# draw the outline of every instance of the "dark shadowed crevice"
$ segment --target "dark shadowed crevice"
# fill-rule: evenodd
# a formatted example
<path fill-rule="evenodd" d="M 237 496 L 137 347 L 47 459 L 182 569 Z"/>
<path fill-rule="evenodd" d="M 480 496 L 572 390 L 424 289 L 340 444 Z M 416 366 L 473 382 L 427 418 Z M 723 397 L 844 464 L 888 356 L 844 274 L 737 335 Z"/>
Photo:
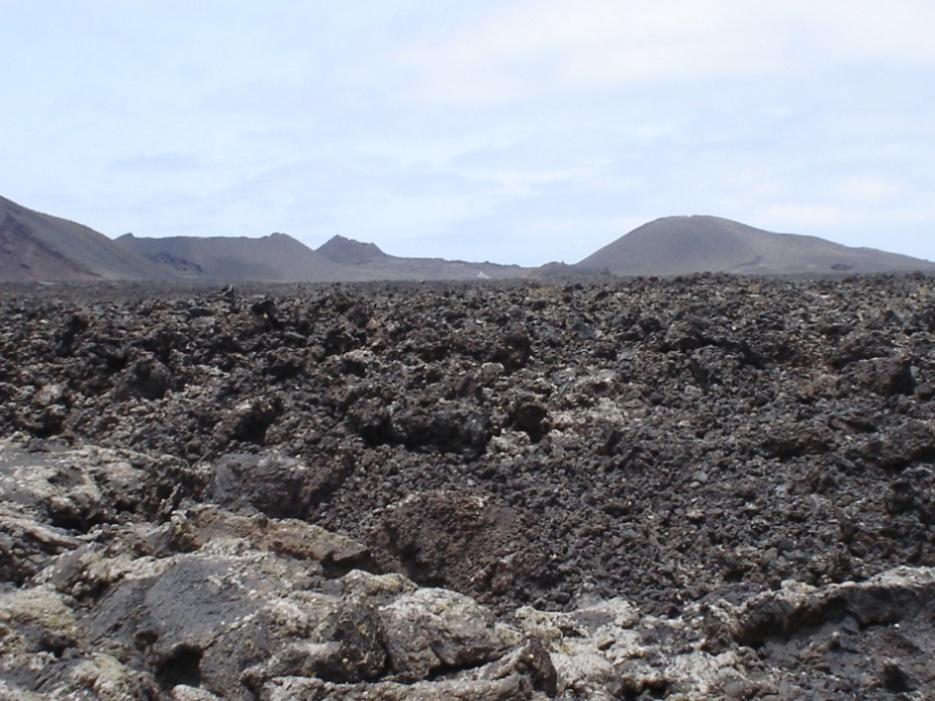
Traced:
<path fill-rule="evenodd" d="M 179 684 L 189 686 L 198 687 L 201 682 L 200 665 L 203 653 L 202 649 L 186 644 L 182 644 L 175 647 L 170 655 L 160 663 L 155 672 L 156 680 L 163 689 L 171 689 Z"/>

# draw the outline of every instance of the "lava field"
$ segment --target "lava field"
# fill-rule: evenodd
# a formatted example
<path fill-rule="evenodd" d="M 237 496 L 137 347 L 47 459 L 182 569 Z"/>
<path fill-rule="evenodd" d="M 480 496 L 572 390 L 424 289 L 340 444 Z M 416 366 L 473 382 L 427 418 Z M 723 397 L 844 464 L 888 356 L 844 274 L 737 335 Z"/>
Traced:
<path fill-rule="evenodd" d="M 925 276 L 868 276 L 819 281 L 703 275 L 672 279 L 288 286 L 186 289 L 123 285 L 0 288 L 0 653 L 0 698 L 305 699 L 713 698 L 934 699 L 935 691 L 935 281 Z M 238 611 L 267 612 L 311 590 L 335 600 L 330 631 L 257 635 L 248 641 L 218 633 Z M 255 554 L 253 593 L 286 579 L 290 589 L 264 608 L 249 596 L 216 620 L 197 607 L 200 575 L 236 588 L 233 541 Z M 421 617 L 455 611 L 450 623 L 501 632 L 479 644 L 476 630 L 411 644 L 439 661 L 419 664 L 388 622 L 434 631 Z M 143 622 L 140 610 L 158 588 L 194 592 L 190 608 L 164 601 L 176 623 Z M 345 632 L 379 611 L 366 656 Z M 292 650 L 312 637 L 339 657 L 339 663 Z M 36 607 L 63 612 L 54 622 L 29 617 Z M 128 695 L 110 697 L 102 678 Z"/>

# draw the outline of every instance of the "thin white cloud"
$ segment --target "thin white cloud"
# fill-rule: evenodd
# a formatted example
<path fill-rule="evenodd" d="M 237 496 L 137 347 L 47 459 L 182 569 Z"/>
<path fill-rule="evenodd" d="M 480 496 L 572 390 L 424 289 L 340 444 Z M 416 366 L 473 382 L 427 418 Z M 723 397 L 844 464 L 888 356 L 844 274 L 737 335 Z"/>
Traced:
<path fill-rule="evenodd" d="M 484 149 L 504 148 L 515 142 L 519 135 L 511 127 L 491 127 L 483 130 L 460 134 L 456 137 L 426 134 L 419 138 L 370 139 L 356 143 L 354 147 L 355 153 L 366 158 L 378 157 L 392 159 L 405 169 L 418 166 L 441 167 L 459 158 Z"/>
<path fill-rule="evenodd" d="M 476 17 L 447 34 L 406 47 L 396 54 L 398 62 L 412 78 L 411 95 L 422 101 L 461 104 L 508 103 L 567 90 L 582 91 L 665 80 L 683 81 L 772 74 L 813 68 L 816 62 L 850 62 L 876 61 L 935 66 L 935 44 L 929 36 L 935 21 L 935 4 L 918 0 L 894 0 L 884 5 L 872 0 L 825 1 L 788 0 L 751 3 L 745 0 L 633 0 L 625 3 L 619 0 L 524 0 Z"/>
<path fill-rule="evenodd" d="M 809 234 L 819 231 L 837 228 L 841 225 L 844 219 L 844 214 L 838 206 L 820 203 L 790 202 L 766 206 L 754 214 L 755 225 L 776 231 Z"/>
<path fill-rule="evenodd" d="M 375 241 L 390 251 L 535 263 L 554 258 L 579 259 L 645 220 L 672 214 L 714 213 L 773 230 L 800 232 L 935 257 L 935 81 L 934 1 L 930 0 L 573 0 L 417 0 L 259 5 L 245 0 L 200 3 L 102 0 L 95 3 L 19 3 L 0 21 L 0 40 L 17 69 L 0 72 L 0 90 L 9 102 L 29 109 L 0 111 L 0 195 L 116 233 L 250 234 L 286 231 L 318 244 L 335 232 Z"/>
<path fill-rule="evenodd" d="M 146 173 L 168 173 L 188 171 L 202 167 L 202 161 L 192 153 L 162 153 L 160 154 L 145 154 L 119 159 L 114 163 L 114 167 L 122 171 Z"/>
<path fill-rule="evenodd" d="M 789 3 L 798 25 L 813 28 L 813 41 L 832 57 L 842 61 L 879 62 L 928 67 L 935 65 L 935 44 L 932 40 L 932 29 L 935 25 L 935 4 L 927 0 L 889 0 L 883 3 L 872 0 L 835 0 L 823 2 L 797 0 Z"/>
<path fill-rule="evenodd" d="M 838 183 L 835 189 L 838 196 L 857 206 L 873 206 L 887 204 L 906 192 L 906 187 L 904 183 L 894 178 L 872 175 L 857 175 L 844 178 Z"/>
<path fill-rule="evenodd" d="M 458 167 L 449 169 L 450 173 L 463 177 L 487 181 L 495 185 L 499 194 L 505 197 L 528 195 L 537 192 L 542 186 L 569 181 L 594 181 L 606 169 L 607 161 L 599 161 L 552 168 L 490 167 Z"/>

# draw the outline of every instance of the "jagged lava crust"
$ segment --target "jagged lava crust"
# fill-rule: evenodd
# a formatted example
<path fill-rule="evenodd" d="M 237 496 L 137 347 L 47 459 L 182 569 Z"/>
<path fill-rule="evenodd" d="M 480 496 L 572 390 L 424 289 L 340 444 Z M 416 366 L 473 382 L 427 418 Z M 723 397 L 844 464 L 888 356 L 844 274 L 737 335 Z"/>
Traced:
<path fill-rule="evenodd" d="M 4 513 L 0 558 L 7 596 L 43 595 L 62 620 L 23 624 L 20 598 L 0 624 L 22 632 L 24 655 L 37 628 L 66 627 L 65 646 L 39 638 L 52 652 L 111 640 L 114 663 L 154 695 L 213 693 L 222 698 L 367 698 L 367 684 L 388 684 L 377 698 L 537 698 L 801 698 L 807 692 L 826 698 L 925 698 L 935 680 L 932 569 L 935 565 L 935 289 L 927 276 L 871 276 L 830 281 L 701 276 L 592 283 L 381 284 L 184 290 L 161 287 L 103 286 L 0 289 L 0 434 L 6 441 L 0 471 Z M 139 603 L 203 578 L 230 587 L 239 559 L 253 563 L 253 596 L 230 596 L 231 609 L 198 614 L 245 621 L 310 604 L 295 591 L 314 590 L 331 629 L 279 632 L 264 640 L 241 626 L 224 638 L 185 630 L 183 612 L 167 623 Z M 450 644 L 400 641 L 385 632 L 410 606 L 418 617 L 455 609 L 485 631 L 476 645 L 427 662 L 406 646 Z M 468 670 L 499 664 L 491 679 L 520 679 L 494 691 L 428 688 Z M 87 574 L 92 558 L 128 556 L 147 574 Z M 649 670 L 637 672 L 623 649 L 591 639 L 612 629 L 614 641 L 637 635 Z M 264 530 L 313 528 L 338 541 L 307 554 L 309 536 L 261 536 Z M 32 454 L 59 465 L 33 486 L 19 486 Z M 51 690 L 21 670 L 1 678 L 39 694 Z M 340 621 L 372 631 L 370 643 L 342 639 Z M 61 451 L 98 456 L 61 474 Z M 295 640 L 325 647 L 295 663 Z M 364 595 L 377 618 L 341 603 Z M 280 656 L 266 662 L 239 650 L 246 644 Z M 317 563 L 304 576 L 295 561 Z M 595 673 L 593 654 L 608 664 Z"/>

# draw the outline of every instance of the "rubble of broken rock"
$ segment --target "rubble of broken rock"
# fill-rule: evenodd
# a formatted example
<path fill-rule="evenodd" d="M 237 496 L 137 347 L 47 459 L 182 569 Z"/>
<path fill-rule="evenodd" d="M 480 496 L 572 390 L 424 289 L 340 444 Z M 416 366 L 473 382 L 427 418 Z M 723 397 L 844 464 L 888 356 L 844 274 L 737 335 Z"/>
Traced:
<path fill-rule="evenodd" d="M 669 280 L 302 286 L 186 290 L 132 286 L 0 288 L 0 699 L 153 700 L 286 699 L 935 699 L 935 283 L 926 277 L 862 277 L 834 280 L 772 280 L 697 275 Z"/>

